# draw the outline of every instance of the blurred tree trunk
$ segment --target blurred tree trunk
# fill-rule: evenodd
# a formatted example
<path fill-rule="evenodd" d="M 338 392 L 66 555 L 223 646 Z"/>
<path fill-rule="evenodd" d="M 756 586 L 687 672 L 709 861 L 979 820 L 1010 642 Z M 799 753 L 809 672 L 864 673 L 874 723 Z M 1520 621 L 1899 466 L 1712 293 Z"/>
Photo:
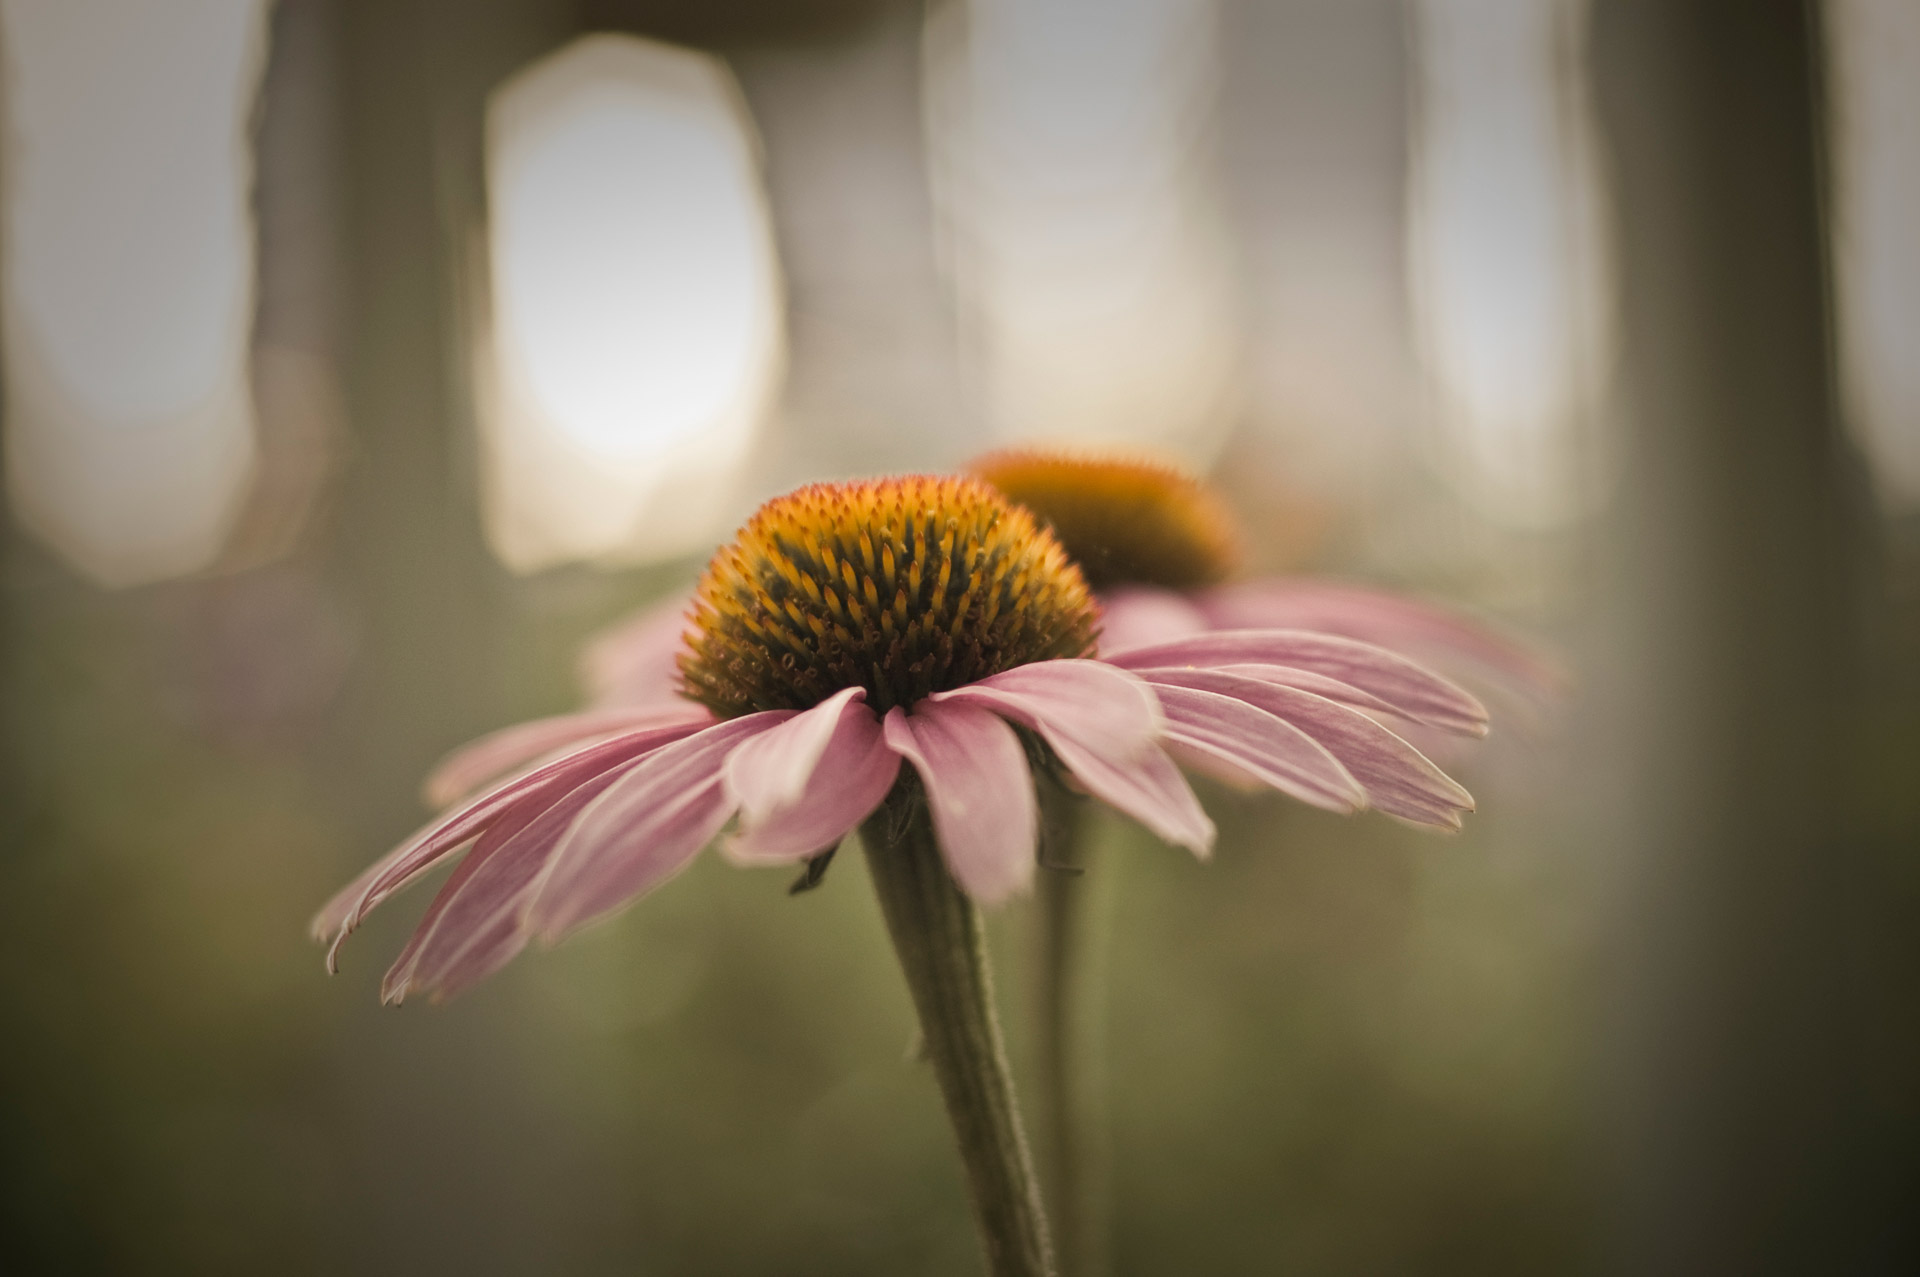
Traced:
<path fill-rule="evenodd" d="M 1864 1078 L 1874 992 L 1891 974 L 1858 969 L 1861 938 L 1880 924 L 1878 879 L 1891 863 L 1852 821 L 1850 761 L 1866 679 L 1870 604 L 1864 487 L 1833 410 L 1822 160 L 1825 122 L 1817 14 L 1799 0 L 1595 0 L 1591 51 L 1621 223 L 1623 348 L 1619 408 L 1628 469 L 1610 547 L 1620 686 L 1615 688 L 1625 782 L 1614 835 L 1626 875 L 1617 980 L 1621 1250 L 1609 1268 L 1634 1273 L 1882 1272 L 1895 1246 L 1886 1131 L 1867 1105 Z"/>
<path fill-rule="evenodd" d="M 345 161 L 347 262 L 344 379 L 353 446 L 350 471 L 340 493 L 335 554 L 366 630 L 354 694 L 341 723 L 340 782 L 366 796 L 367 847 L 376 849 L 422 818 L 413 786 L 440 751 L 526 710 L 514 697 L 518 670 L 535 662 L 511 604 L 510 581 L 486 552 L 479 525 L 468 322 L 479 284 L 473 268 L 484 222 L 482 153 L 485 97 L 500 80 L 565 40 L 576 30 L 572 0 L 503 0 L 472 6 L 445 0 L 351 0 L 339 10 L 340 92 Z"/>

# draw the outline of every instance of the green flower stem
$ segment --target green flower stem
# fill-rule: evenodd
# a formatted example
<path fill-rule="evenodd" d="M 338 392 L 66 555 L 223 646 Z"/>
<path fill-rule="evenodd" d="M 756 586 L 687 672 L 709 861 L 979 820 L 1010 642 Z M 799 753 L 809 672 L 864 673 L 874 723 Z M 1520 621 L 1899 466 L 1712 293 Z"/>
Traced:
<path fill-rule="evenodd" d="M 1088 1128 L 1094 1124 L 1094 1065 L 1087 1050 L 1109 937 L 1102 877 L 1089 872 L 1095 862 L 1096 823 L 1085 802 L 1059 791 L 1042 792 L 1047 834 L 1045 862 L 1037 887 L 1037 955 L 1034 991 L 1036 1021 L 1037 1099 L 1048 1200 L 1053 1210 L 1061 1272 L 1067 1277 L 1091 1277 L 1105 1270 L 1102 1140 Z"/>
<path fill-rule="evenodd" d="M 938 851 L 924 801 L 886 803 L 862 828 L 862 845 L 887 926 L 907 980 L 964 1165 L 976 1220 L 993 1277 L 1054 1277 L 1052 1253 L 1032 1163 L 1018 1113 L 1000 1028 L 994 1013 L 991 982 L 980 918 L 971 901 L 954 884 Z"/>

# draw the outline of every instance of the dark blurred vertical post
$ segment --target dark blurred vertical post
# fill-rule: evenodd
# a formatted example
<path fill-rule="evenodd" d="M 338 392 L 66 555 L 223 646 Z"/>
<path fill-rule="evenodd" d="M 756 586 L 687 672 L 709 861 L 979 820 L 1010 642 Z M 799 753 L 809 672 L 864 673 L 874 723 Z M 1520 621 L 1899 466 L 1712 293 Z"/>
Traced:
<path fill-rule="evenodd" d="M 448 734 L 441 716 L 473 674 L 471 647 L 445 648 L 446 627 L 471 628 L 479 602 L 471 528 L 457 518 L 449 380 L 451 253 L 435 208 L 431 6 L 412 0 L 353 0 L 341 9 L 341 93 L 347 198 L 346 252 L 350 264 L 343 377 L 353 450 L 342 494 L 337 553 L 361 614 L 367 659 L 358 674 L 343 736 L 355 744 L 343 782 L 365 786 L 366 839 L 374 846 L 419 813 L 402 786 L 387 778 L 415 775 L 424 754 Z M 371 717 L 385 730 L 368 730 Z"/>
<path fill-rule="evenodd" d="M 564 40 L 574 27 L 571 0 L 347 0 L 337 11 L 346 212 L 343 371 L 351 450 L 334 517 L 333 568 L 359 619 L 362 654 L 324 764 L 358 826 L 343 880 L 423 818 L 417 787 L 425 768 L 448 746 L 514 716 L 513 689 L 533 660 L 510 580 L 486 552 L 479 523 L 463 300 L 471 296 L 470 257 L 483 224 L 481 169 L 485 96 L 499 80 Z M 348 1135 L 380 1150 L 355 1188 L 369 1224 L 358 1245 L 382 1271 L 558 1272 L 570 1262 L 548 1212 L 529 1206 L 521 1158 L 539 1164 L 527 1141 L 529 1099 L 496 1049 L 500 1029 L 469 1013 L 428 1030 L 364 1032 L 339 1072 L 347 1121 L 371 1126 Z M 365 1016 L 378 1014 L 371 988 L 383 954 L 371 947 L 348 958 L 351 985 L 333 991 Z"/>
<path fill-rule="evenodd" d="M 572 0 L 495 0 L 476 6 L 437 0 L 349 0 L 340 13 L 341 89 L 348 213 L 345 385 L 353 448 L 339 519 L 341 568 L 358 598 L 369 660 L 361 670 L 343 733 L 352 746 L 343 781 L 362 786 L 370 852 L 421 816 L 412 786 L 436 752 L 505 718 L 498 646 L 507 638 L 503 574 L 486 555 L 479 532 L 462 300 L 469 295 L 471 261 L 482 221 L 481 152 L 485 94 L 506 75 L 560 43 L 575 27 Z"/>
<path fill-rule="evenodd" d="M 1833 413 L 1822 204 L 1823 99 L 1817 17 L 1802 0 L 1595 0 L 1592 58 L 1616 187 L 1623 260 L 1621 419 L 1630 460 L 1611 548 L 1619 687 L 1612 688 L 1625 781 L 1612 846 L 1624 865 L 1617 1037 L 1622 1247 L 1610 1271 L 1685 1274 L 1882 1271 L 1888 1235 L 1860 1097 L 1860 1003 L 1850 960 L 1871 856 L 1847 831 L 1847 754 L 1861 673 L 1859 556 L 1850 531 L 1860 491 Z"/>

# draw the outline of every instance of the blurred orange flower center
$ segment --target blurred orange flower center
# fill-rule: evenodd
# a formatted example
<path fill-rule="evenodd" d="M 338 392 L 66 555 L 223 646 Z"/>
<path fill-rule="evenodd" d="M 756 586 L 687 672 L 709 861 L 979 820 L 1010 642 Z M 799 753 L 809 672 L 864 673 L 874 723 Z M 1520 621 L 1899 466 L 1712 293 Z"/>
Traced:
<path fill-rule="evenodd" d="M 1239 561 L 1238 531 L 1224 503 L 1201 483 L 1169 465 L 1143 459 L 1036 450 L 1008 450 L 981 457 L 970 469 L 1047 524 L 1096 589 L 1132 584 L 1184 589 L 1212 583 L 1229 576 Z"/>

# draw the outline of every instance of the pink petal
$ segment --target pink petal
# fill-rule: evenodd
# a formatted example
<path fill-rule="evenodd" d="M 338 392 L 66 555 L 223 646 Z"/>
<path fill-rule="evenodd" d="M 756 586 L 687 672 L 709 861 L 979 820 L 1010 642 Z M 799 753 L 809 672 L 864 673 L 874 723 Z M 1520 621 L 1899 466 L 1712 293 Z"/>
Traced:
<path fill-rule="evenodd" d="M 727 720 L 650 754 L 585 806 L 562 836 L 528 902 L 524 925 L 549 941 L 625 905 L 681 870 L 718 832 L 737 807 L 722 784 L 727 756 L 744 741 L 794 717 L 793 711 L 769 711 Z"/>
<path fill-rule="evenodd" d="M 382 1001 L 398 1003 L 408 990 L 407 976 L 417 964 L 418 956 L 439 929 L 442 919 L 473 878 L 480 873 L 502 848 L 514 842 L 519 834 L 554 807 L 536 808 L 536 804 L 520 804 L 487 829 L 469 850 L 437 893 L 383 980 Z M 587 783 L 597 792 L 601 777 Z"/>
<path fill-rule="evenodd" d="M 1160 668 L 1216 668 L 1228 665 L 1253 664 L 1295 667 L 1328 676 L 1380 698 L 1407 718 L 1473 735 L 1485 735 L 1487 714 L 1480 702 L 1455 684 L 1420 665 L 1394 653 L 1356 640 L 1303 630 L 1227 630 L 1107 656 L 1108 662 L 1137 671 Z"/>
<path fill-rule="evenodd" d="M 1085 750 L 1068 741 L 1049 738 L 1051 745 L 1077 781 L 1093 796 L 1134 819 L 1168 843 L 1186 848 L 1202 860 L 1211 855 L 1216 830 L 1174 761 L 1156 745 L 1134 759 L 1118 762 Z"/>
<path fill-rule="evenodd" d="M 864 704 L 856 704 L 838 717 L 834 730 L 803 789 L 790 803 L 769 811 L 756 821 L 743 808 L 740 828 L 723 846 L 723 852 L 737 864 L 789 863 L 834 847 L 885 799 L 897 776 L 902 759 L 885 744 L 880 722 Z M 791 723 L 743 745 L 734 757 L 785 730 Z"/>
<path fill-rule="evenodd" d="M 524 947 L 527 936 L 519 924 L 525 898 L 559 840 L 580 810 L 639 762 L 635 761 L 592 778 L 528 820 L 502 820 L 487 831 L 445 884 L 382 983 L 382 999 L 396 1004 L 414 989 L 432 990 L 438 999 L 447 997 L 496 969 Z"/>
<path fill-rule="evenodd" d="M 644 820 L 634 822 L 623 839 L 603 844 L 584 868 L 571 869 L 559 886 L 549 889 L 544 882 L 558 877 L 553 870 L 567 850 L 564 845 L 550 857 L 548 873 L 529 898 L 522 925 L 548 943 L 621 909 L 675 876 L 716 837 L 735 811 L 717 775 L 707 783 L 680 790 L 648 811 Z"/>
<path fill-rule="evenodd" d="M 1099 600 L 1103 614 L 1098 644 L 1102 651 L 1112 651 L 1182 638 L 1216 628 L 1204 613 L 1183 595 L 1169 590 L 1144 587 L 1128 587 L 1101 594 Z"/>
<path fill-rule="evenodd" d="M 1117 757 L 1136 755 L 1151 747 L 1163 723 L 1158 702 L 1143 680 L 1129 672 L 1094 660 L 1050 660 L 1022 665 L 951 691 L 936 693 L 926 698 L 928 702 L 978 704 L 1040 729 L 1070 735 Z"/>
<path fill-rule="evenodd" d="M 1345 583 L 1279 578 L 1220 587 L 1201 593 L 1195 601 L 1214 626 L 1222 628 L 1299 628 L 1339 634 L 1408 653 L 1425 663 L 1457 673 L 1480 675 L 1493 684 L 1536 701 L 1554 701 L 1564 694 L 1568 675 L 1543 653 L 1487 624 L 1442 607 L 1388 592 Z"/>
<path fill-rule="evenodd" d="M 1363 714 L 1309 692 L 1215 671 L 1164 672 L 1165 684 L 1218 693 L 1247 702 L 1304 730 L 1338 759 L 1364 788 L 1370 805 L 1388 813 L 1418 823 L 1453 830 L 1460 829 L 1459 812 L 1473 810 L 1471 795 L 1404 740 Z"/>
<path fill-rule="evenodd" d="M 1262 776 L 1232 762 L 1222 754 L 1192 748 L 1173 738 L 1163 742 L 1162 752 L 1184 772 L 1207 776 L 1238 791 L 1251 795 L 1273 788 Z"/>
<path fill-rule="evenodd" d="M 1218 758 L 1276 788 L 1310 804 L 1348 813 L 1365 806 L 1365 791 L 1333 754 L 1297 727 L 1245 701 L 1210 691 L 1155 685 L 1168 720 L 1166 740 Z"/>
<path fill-rule="evenodd" d="M 580 676 L 594 704 L 602 706 L 641 705 L 677 700 L 681 683 L 677 663 L 684 646 L 690 596 L 678 595 L 643 609 L 590 640 L 580 657 Z"/>
<path fill-rule="evenodd" d="M 1406 718 L 1395 707 L 1380 698 L 1330 676 L 1293 667 L 1272 665 L 1238 664 L 1212 667 L 1221 673 L 1231 674 L 1267 683 L 1296 688 L 1348 706 L 1398 718 Z M 1150 681 L 1163 671 L 1137 671 Z"/>
<path fill-rule="evenodd" d="M 1027 664 L 958 689 L 929 696 L 928 701 L 982 706 L 1040 733 L 1064 765 L 1090 793 L 1139 821 L 1167 841 L 1205 855 L 1210 849 L 1215 831 L 1188 785 L 1154 742 L 1163 724 L 1158 701 L 1146 683 L 1132 674 L 1093 661 L 1059 660 Z"/>
<path fill-rule="evenodd" d="M 772 811 L 792 804 L 801 796 L 845 717 L 863 717 L 878 733 L 877 719 L 864 704 L 865 690 L 857 687 L 840 691 L 829 699 L 740 745 L 727 760 L 726 785 L 740 807 L 744 824 L 763 824 Z"/>
<path fill-rule="evenodd" d="M 530 938 L 516 914 L 508 913 L 489 919 L 470 936 L 458 961 L 450 964 L 432 980 L 416 979 L 405 985 L 397 984 L 391 971 L 382 986 L 382 998 L 390 1004 L 398 1005 L 411 990 L 426 991 L 433 1003 L 443 1003 L 501 969 L 525 948 Z"/>
<path fill-rule="evenodd" d="M 430 774 L 423 789 L 430 806 L 441 808 L 512 769 L 572 744 L 582 744 L 617 733 L 685 724 L 704 725 L 713 722 L 711 711 L 687 700 L 655 705 L 609 709 L 557 716 L 518 724 L 482 737 L 449 754 Z"/>
<path fill-rule="evenodd" d="M 911 716 L 895 706 L 882 723 L 887 746 L 913 764 L 926 791 L 936 835 L 950 871 L 960 887 L 981 904 L 996 904 L 1029 886 L 1035 867 L 1037 804 L 1025 751 L 1013 729 L 992 712 L 971 705 L 933 702 L 930 698 L 917 703 Z"/>
<path fill-rule="evenodd" d="M 625 733 L 563 756 L 500 785 L 431 823 L 378 861 L 323 906 L 310 925 L 316 939 L 334 938 L 328 954 L 329 969 L 335 968 L 339 946 L 368 912 L 431 866 L 523 803 L 535 812 L 593 776 L 682 739 L 697 730 L 693 723 Z"/>

